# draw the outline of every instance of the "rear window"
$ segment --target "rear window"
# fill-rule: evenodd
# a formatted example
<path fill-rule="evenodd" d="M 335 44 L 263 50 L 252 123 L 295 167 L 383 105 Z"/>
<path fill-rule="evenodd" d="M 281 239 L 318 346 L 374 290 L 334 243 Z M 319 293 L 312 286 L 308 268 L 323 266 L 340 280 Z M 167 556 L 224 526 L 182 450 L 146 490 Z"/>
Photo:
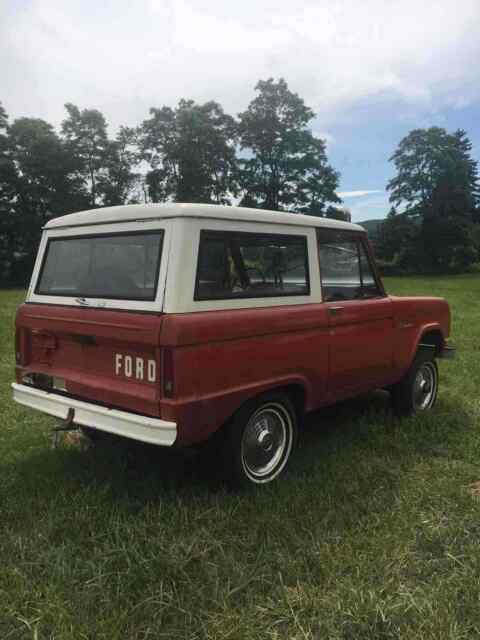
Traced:
<path fill-rule="evenodd" d="M 309 282 L 307 244 L 305 236 L 286 236 L 274 234 L 261 234 L 232 232 L 201 231 L 195 294 L 195 300 L 207 300 L 308 295 L 310 291 Z"/>
<path fill-rule="evenodd" d="M 84 297 L 149 301 L 155 300 L 163 240 L 163 231 L 132 233 L 56 238 L 49 240 L 47 246 L 36 290 L 36 294 L 53 296 Z"/>

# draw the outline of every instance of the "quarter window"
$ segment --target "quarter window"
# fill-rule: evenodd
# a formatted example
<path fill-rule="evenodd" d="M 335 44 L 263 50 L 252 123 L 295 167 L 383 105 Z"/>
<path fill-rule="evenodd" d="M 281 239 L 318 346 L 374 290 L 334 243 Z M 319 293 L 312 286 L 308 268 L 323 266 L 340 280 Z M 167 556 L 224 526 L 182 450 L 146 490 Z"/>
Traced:
<path fill-rule="evenodd" d="M 305 236 L 208 231 L 201 231 L 195 293 L 195 300 L 207 300 L 308 295 L 310 291 L 309 285 L 307 243 Z"/>
<path fill-rule="evenodd" d="M 376 297 L 380 297 L 382 293 L 376 281 L 364 244 L 359 238 L 345 232 L 332 232 L 324 230 L 317 230 L 322 290 L 325 301 L 335 301 L 361 299 Z"/>

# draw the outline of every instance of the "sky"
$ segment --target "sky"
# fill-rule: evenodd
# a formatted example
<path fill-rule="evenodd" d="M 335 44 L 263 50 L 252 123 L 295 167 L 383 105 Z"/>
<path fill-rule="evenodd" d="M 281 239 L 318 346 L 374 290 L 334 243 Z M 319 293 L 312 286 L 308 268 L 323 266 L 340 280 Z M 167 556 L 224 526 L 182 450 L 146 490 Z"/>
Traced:
<path fill-rule="evenodd" d="M 64 103 L 72 102 L 81 108 L 97 108 L 103 112 L 111 126 L 112 135 L 120 124 L 135 126 L 145 119 L 151 106 L 175 105 L 180 98 L 191 98 L 200 102 L 213 99 L 221 103 L 226 111 L 233 114 L 243 111 L 254 96 L 254 86 L 259 79 L 283 77 L 317 114 L 311 125 L 315 134 L 326 139 L 329 161 L 341 174 L 339 192 L 355 221 L 383 217 L 390 207 L 385 187 L 394 172 L 389 159 L 399 142 L 411 129 L 436 125 L 450 130 L 465 129 L 473 144 L 473 156 L 480 161 L 480 0 L 241 0 L 129 0 L 0 0 L 0 100 L 12 119 L 23 116 L 40 117 L 58 126 L 65 116 Z"/>

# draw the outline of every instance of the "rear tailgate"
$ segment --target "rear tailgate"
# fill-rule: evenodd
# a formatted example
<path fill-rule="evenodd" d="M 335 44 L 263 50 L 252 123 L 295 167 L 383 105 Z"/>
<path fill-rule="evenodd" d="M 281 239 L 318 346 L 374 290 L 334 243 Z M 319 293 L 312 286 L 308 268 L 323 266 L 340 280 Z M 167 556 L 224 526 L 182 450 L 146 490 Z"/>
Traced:
<path fill-rule="evenodd" d="M 56 388 L 61 389 L 65 384 L 65 393 L 83 400 L 105 404 L 109 406 L 157 417 L 160 413 L 160 373 L 161 353 L 159 342 L 162 319 L 162 313 L 139 313 L 80 307 L 34 304 L 24 304 L 19 308 L 16 321 L 17 333 L 17 382 L 29 382 L 41 387 L 42 375 L 55 379 Z"/>

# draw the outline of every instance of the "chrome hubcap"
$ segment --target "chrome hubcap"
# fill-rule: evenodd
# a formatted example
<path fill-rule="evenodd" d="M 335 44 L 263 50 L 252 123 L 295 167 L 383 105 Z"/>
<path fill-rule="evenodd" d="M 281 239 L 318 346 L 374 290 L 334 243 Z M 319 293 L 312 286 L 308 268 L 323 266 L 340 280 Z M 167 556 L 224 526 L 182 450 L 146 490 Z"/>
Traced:
<path fill-rule="evenodd" d="M 272 403 L 261 407 L 250 419 L 245 428 L 242 439 L 241 447 L 242 463 L 247 474 L 254 480 L 258 482 L 264 482 L 280 472 L 286 461 L 292 442 L 292 425 L 290 415 L 281 404 Z"/>
<path fill-rule="evenodd" d="M 435 399 L 437 383 L 437 375 L 435 367 L 432 363 L 426 361 L 419 369 L 415 378 L 413 393 L 413 397 L 415 409 L 420 410 L 424 410 L 431 407 Z"/>

